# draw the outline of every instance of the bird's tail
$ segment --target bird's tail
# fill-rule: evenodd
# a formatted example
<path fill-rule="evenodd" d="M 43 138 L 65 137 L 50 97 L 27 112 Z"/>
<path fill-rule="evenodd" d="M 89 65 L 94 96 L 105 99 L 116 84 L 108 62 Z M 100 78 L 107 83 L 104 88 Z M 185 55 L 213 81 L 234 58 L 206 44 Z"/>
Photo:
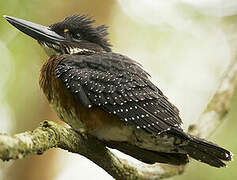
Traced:
<path fill-rule="evenodd" d="M 233 156 L 232 153 L 225 149 L 220 147 L 217 145 L 200 138 L 189 135 L 189 139 L 187 144 L 183 146 L 183 148 L 187 153 L 189 156 L 197 160 L 215 167 L 226 167 L 226 164 L 222 161 L 229 161 L 233 160 L 232 157 Z"/>

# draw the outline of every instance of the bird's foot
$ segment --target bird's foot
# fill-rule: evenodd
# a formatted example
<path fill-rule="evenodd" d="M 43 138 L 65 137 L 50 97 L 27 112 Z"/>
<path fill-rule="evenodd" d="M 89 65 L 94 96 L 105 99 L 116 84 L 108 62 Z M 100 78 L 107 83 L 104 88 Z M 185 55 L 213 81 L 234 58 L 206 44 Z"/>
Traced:
<path fill-rule="evenodd" d="M 76 130 L 82 137 L 86 139 L 87 137 L 87 133 L 86 129 L 82 128 Z"/>

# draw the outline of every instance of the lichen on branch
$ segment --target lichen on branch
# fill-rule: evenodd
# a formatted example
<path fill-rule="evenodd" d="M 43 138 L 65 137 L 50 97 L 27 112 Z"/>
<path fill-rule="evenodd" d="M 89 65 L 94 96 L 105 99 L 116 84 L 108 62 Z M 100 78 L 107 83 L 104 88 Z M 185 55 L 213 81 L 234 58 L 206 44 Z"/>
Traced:
<path fill-rule="evenodd" d="M 110 151 L 104 146 L 104 144 L 92 136 L 88 135 L 82 135 L 75 131 L 70 128 L 68 128 L 50 121 L 45 121 L 40 124 L 40 126 L 33 131 L 29 131 L 11 136 L 4 134 L 0 134 L 0 158 L 3 160 L 20 159 L 28 155 L 41 154 L 47 150 L 54 147 L 62 148 L 71 152 L 80 154 L 86 157 L 104 169 L 116 179 L 132 180 L 139 179 L 159 179 L 162 177 L 169 177 L 175 175 L 179 173 L 183 170 L 183 166 L 178 167 L 169 165 L 164 165 L 160 166 L 154 165 L 147 165 L 143 163 L 135 164 L 119 158 L 117 157 Z"/>

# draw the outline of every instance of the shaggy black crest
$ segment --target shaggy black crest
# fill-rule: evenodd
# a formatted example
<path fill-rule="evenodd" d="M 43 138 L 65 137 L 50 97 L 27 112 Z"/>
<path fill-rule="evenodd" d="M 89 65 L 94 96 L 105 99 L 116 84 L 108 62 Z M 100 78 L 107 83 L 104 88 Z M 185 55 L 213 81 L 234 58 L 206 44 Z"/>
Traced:
<path fill-rule="evenodd" d="M 92 23 L 96 22 L 93 20 L 89 17 L 85 15 L 73 15 L 71 16 L 66 18 L 62 21 L 51 25 L 50 29 L 63 36 L 65 28 L 66 29 L 68 29 L 72 34 L 81 36 L 79 37 L 81 38 L 77 37 L 77 38 L 89 41 L 90 42 L 98 44 L 108 52 L 112 51 L 111 50 L 111 45 L 106 37 L 108 34 L 107 30 L 108 28 L 107 26 L 103 25 L 96 27 L 92 26 Z"/>

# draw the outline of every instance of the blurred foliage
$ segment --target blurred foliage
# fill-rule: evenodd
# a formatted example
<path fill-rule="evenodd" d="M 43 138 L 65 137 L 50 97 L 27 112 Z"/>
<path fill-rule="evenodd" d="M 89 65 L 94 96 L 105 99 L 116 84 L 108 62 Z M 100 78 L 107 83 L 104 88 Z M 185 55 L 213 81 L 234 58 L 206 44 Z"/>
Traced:
<path fill-rule="evenodd" d="M 167 47 L 163 45 L 172 38 L 172 28 L 166 25 L 159 29 L 155 29 L 154 25 L 142 25 L 138 23 L 128 24 L 133 21 L 123 13 L 116 1 L 106 0 L 57 0 L 53 1 L 41 0 L 10 0 L 8 1 L 0 0 L 0 51 L 1 56 L 0 69 L 1 80 L 0 87 L 0 105 L 9 107 L 11 113 L 8 120 L 11 125 L 11 133 L 21 132 L 26 130 L 30 130 L 37 126 L 39 121 L 46 119 L 52 120 L 56 120 L 57 118 L 50 108 L 39 87 L 38 83 L 40 67 L 47 58 L 45 54 L 38 44 L 30 38 L 19 32 L 7 23 L 2 16 L 4 14 L 17 17 L 45 25 L 49 25 L 70 15 L 78 13 L 88 14 L 96 19 L 96 24 L 103 24 L 114 25 L 109 30 L 111 33 L 110 38 L 116 51 L 128 52 L 136 43 L 142 42 L 143 45 L 137 50 L 141 52 L 140 60 L 149 65 L 154 72 L 156 67 L 164 66 L 169 67 L 173 65 L 170 61 L 166 64 L 159 60 L 155 66 L 147 59 L 143 47 L 144 45 L 152 51 L 159 53 L 159 51 L 169 51 L 165 48 L 161 47 Z M 65 171 L 64 162 L 59 160 L 63 154 L 56 150 L 51 150 L 42 156 L 35 156 L 31 157 L 11 163 L 5 163 L 3 169 L 3 164 L 0 162 L 0 179 L 17 180 L 30 180 L 35 179 L 54 180 L 60 172 Z M 185 174 L 172 179 L 192 180 L 199 179 L 216 180 L 223 179 L 230 180 L 237 176 L 237 162 L 231 162 L 228 169 L 215 169 L 194 161 L 189 166 Z M 215 132 L 211 139 L 220 145 L 225 143 L 225 147 L 230 150 L 235 154 L 237 153 L 237 143 L 235 139 L 235 130 L 237 126 L 237 122 L 235 118 L 237 115 L 237 96 L 235 96 L 228 120 Z M 198 21 L 205 20 L 204 16 L 199 14 L 195 17 Z M 177 42 L 173 44 L 174 52 L 179 55 L 179 50 L 174 47 L 179 46 Z M 136 39 L 129 39 L 136 29 L 138 34 Z M 180 33 L 179 42 L 182 42 L 182 38 L 187 35 Z M 233 24 L 236 18 L 230 19 L 226 20 Z M 162 34 L 153 40 L 154 34 Z M 136 51 L 130 53 L 136 58 Z M 110 177 L 104 172 L 104 179 Z M 92 169 L 84 172 L 87 173 L 94 170 Z M 82 168 L 80 177 L 83 176 Z M 160 45 L 161 49 L 156 50 Z M 114 22 L 114 18 L 119 21 Z M 166 72 L 168 68 L 162 70 Z M 78 173 L 79 169 L 73 173 Z M 188 44 L 188 39 L 185 44 Z"/>

